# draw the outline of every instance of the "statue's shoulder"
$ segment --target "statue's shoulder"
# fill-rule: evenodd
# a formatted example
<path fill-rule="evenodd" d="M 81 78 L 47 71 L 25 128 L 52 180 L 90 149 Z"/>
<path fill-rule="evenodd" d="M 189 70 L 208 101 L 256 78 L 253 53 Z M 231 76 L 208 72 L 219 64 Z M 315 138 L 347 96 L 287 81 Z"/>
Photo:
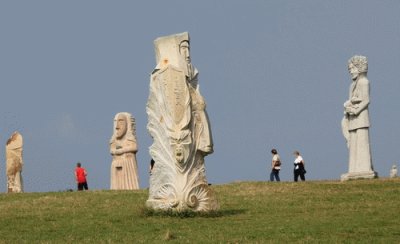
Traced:
<path fill-rule="evenodd" d="M 364 77 L 360 79 L 359 78 L 358 83 L 360 85 L 368 85 L 369 83 L 369 81 L 367 77 Z"/>
<path fill-rule="evenodd" d="M 171 64 L 170 64 L 162 66 L 158 65 L 156 67 L 151 74 L 152 76 L 161 74 L 162 73 L 169 71 L 178 72 L 183 73 L 183 70 L 178 67 Z"/>

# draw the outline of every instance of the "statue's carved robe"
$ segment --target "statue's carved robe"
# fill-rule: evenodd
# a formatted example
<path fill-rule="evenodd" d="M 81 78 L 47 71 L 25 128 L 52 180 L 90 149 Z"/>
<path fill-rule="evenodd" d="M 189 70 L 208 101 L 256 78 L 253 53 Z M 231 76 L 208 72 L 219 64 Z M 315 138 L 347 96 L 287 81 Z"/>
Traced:
<path fill-rule="evenodd" d="M 354 110 L 354 114 L 346 114 L 342 122 L 342 130 L 347 142 L 347 145 L 349 149 L 349 170 L 347 174 L 342 175 L 342 180 L 345 180 L 359 178 L 375 178 L 377 175 L 373 168 L 371 154 L 369 134 L 369 129 L 370 125 L 369 118 L 368 106 L 370 102 L 369 96 L 370 94 L 370 87 L 368 79 L 365 77 L 359 77 L 357 80 L 352 82 L 349 92 L 349 100 L 345 102 L 345 106 L 349 106 Z"/>
<path fill-rule="evenodd" d="M 111 168 L 111 190 L 130 190 L 139 189 L 138 169 L 137 164 L 136 158 L 137 146 L 135 141 L 127 140 L 116 140 L 111 143 L 110 148 L 111 153 L 113 157 Z M 127 151 L 121 154 L 112 153 L 117 150 L 122 150 Z"/>
<path fill-rule="evenodd" d="M 8 141 L 6 147 L 6 160 L 7 184 L 8 192 L 23 192 L 23 182 L 21 173 L 23 166 L 23 160 L 22 156 L 23 152 L 23 139 L 20 134 L 16 132 L 11 137 Z"/>

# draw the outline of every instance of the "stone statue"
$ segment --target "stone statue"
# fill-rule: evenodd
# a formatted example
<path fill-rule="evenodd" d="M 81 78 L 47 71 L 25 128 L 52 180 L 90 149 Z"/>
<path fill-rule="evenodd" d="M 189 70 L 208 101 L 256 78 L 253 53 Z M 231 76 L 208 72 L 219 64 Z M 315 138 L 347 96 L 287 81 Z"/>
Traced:
<path fill-rule="evenodd" d="M 349 93 L 349 99 L 344 104 L 344 117 L 342 121 L 342 131 L 347 142 L 347 145 L 349 149 L 349 171 L 341 176 L 342 181 L 351 179 L 366 178 L 373 178 L 377 177 L 377 173 L 373 169 L 370 146 L 369 135 L 369 128 L 370 126 L 368 110 L 370 89 L 369 81 L 367 78 L 367 73 L 368 69 L 367 58 L 363 56 L 353 56 L 348 62 L 348 69 L 351 76 L 352 82 Z"/>
<path fill-rule="evenodd" d="M 111 185 L 110 189 L 115 190 L 128 190 L 139 189 L 138 169 L 136 160 L 137 146 L 135 127 L 135 120 L 130 113 L 122 112 L 117 114 L 114 119 L 114 132 L 110 142 L 110 152 L 113 158 L 111 166 Z"/>
<path fill-rule="evenodd" d="M 213 145 L 211 132 L 204 99 L 200 93 L 198 82 L 198 70 L 191 64 L 189 34 L 187 32 L 158 38 L 154 41 L 157 65 L 151 75 L 150 84 L 150 92 L 147 104 L 148 123 L 147 128 L 154 141 L 150 148 L 150 155 L 155 161 L 150 179 L 149 198 L 146 205 L 153 209 L 181 211 L 185 210 L 202 211 L 217 210 L 219 206 L 214 193 L 208 185 L 205 174 L 204 157 L 213 152 Z"/>
<path fill-rule="evenodd" d="M 21 174 L 23 166 L 23 140 L 22 135 L 18 132 L 14 132 L 8 140 L 6 144 L 6 161 L 7 183 L 8 193 L 16 193 L 23 192 L 23 183 Z"/>
<path fill-rule="evenodd" d="M 390 172 L 390 178 L 396 178 L 398 173 L 397 166 L 394 164 L 391 169 Z"/>

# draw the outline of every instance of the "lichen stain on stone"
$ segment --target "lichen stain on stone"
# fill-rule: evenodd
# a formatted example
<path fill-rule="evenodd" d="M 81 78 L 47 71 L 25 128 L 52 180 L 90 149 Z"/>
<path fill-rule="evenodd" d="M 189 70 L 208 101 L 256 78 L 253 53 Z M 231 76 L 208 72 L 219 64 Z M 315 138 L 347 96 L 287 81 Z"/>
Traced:
<path fill-rule="evenodd" d="M 17 138 L 18 133 L 14 133 L 7 141 L 6 145 L 8 145 L 12 142 L 16 140 Z"/>

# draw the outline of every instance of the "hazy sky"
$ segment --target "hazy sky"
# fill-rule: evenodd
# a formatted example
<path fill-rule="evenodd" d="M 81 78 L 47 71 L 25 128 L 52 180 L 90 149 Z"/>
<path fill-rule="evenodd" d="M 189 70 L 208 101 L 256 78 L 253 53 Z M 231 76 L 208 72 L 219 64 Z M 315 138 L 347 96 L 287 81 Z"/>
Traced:
<path fill-rule="evenodd" d="M 137 155 L 141 187 L 148 187 L 148 166 L 150 159 L 148 148 L 152 142 L 146 129 L 147 117 L 145 110 L 149 87 L 149 76 L 155 65 L 153 40 L 158 37 L 186 31 L 190 32 L 192 62 L 200 72 L 199 81 L 202 94 L 206 100 L 214 138 L 214 153 L 206 158 L 207 177 L 210 183 L 219 184 L 235 181 L 254 181 L 267 180 L 270 170 L 271 148 L 276 147 L 283 161 L 280 179 L 292 181 L 293 167 L 293 150 L 300 150 L 306 162 L 307 179 L 339 179 L 342 173 L 346 173 L 348 152 L 340 127 L 344 104 L 351 81 L 347 69 L 347 60 L 357 53 L 369 58 L 369 77 L 371 84 L 370 129 L 373 163 L 380 176 L 387 177 L 391 166 L 399 160 L 400 117 L 399 102 L 400 80 L 400 0 L 364 1 L 320 1 L 316 0 L 290 1 L 234 1 L 230 0 L 208 1 L 50 1 L 0 1 L 0 143 L 0 191 L 6 191 L 5 155 L 5 143 L 14 130 L 20 131 L 24 138 L 24 163 L 23 177 L 26 191 L 55 191 L 76 188 L 73 173 L 76 162 L 80 161 L 87 170 L 89 187 L 93 189 L 109 189 L 111 159 L 109 147 L 114 115 L 124 111 L 132 113 L 136 119 L 139 150 Z"/>

